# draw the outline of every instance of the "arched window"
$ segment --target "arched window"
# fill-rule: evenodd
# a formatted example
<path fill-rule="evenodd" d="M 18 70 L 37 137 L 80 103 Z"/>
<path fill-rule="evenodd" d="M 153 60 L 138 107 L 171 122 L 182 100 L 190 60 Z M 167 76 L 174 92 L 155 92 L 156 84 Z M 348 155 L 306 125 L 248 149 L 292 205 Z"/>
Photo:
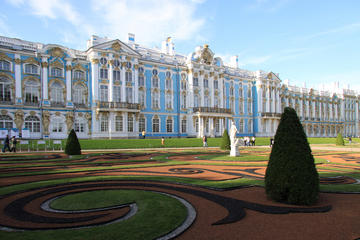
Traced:
<path fill-rule="evenodd" d="M 219 107 L 219 97 L 215 96 L 214 99 L 214 107 Z"/>
<path fill-rule="evenodd" d="M 63 75 L 63 70 L 61 68 L 53 67 L 51 69 L 51 76 L 56 77 L 62 77 Z"/>
<path fill-rule="evenodd" d="M 0 70 L 6 71 L 10 71 L 10 65 L 11 67 L 10 62 L 4 60 L 0 60 Z"/>
<path fill-rule="evenodd" d="M 166 93 L 166 108 L 168 109 L 172 109 L 172 94 L 170 93 Z"/>
<path fill-rule="evenodd" d="M 186 100 L 186 92 L 185 92 L 181 94 L 181 108 L 184 109 L 187 107 Z"/>
<path fill-rule="evenodd" d="M 140 117 L 139 120 L 139 132 L 145 131 L 145 126 L 146 126 L 145 122 L 145 118 L 144 117 Z"/>
<path fill-rule="evenodd" d="M 4 128 L 9 129 L 13 128 L 13 122 L 12 118 L 7 115 L 0 115 L 0 128 Z"/>
<path fill-rule="evenodd" d="M 157 109 L 161 108 L 160 107 L 160 95 L 159 93 L 154 91 L 153 93 L 152 91 L 152 108 Z"/>
<path fill-rule="evenodd" d="M 209 96 L 205 95 L 204 98 L 204 106 L 206 107 L 210 107 L 210 100 Z"/>
<path fill-rule="evenodd" d="M 37 65 L 31 64 L 26 64 L 25 67 L 25 73 L 30 74 L 39 74 L 39 69 L 38 71 L 39 67 Z"/>
<path fill-rule="evenodd" d="M 145 92 L 141 90 L 138 92 L 138 99 L 139 97 L 138 101 L 140 105 L 145 106 Z"/>
<path fill-rule="evenodd" d="M 199 97 L 196 93 L 194 96 L 194 107 L 199 107 L 200 105 Z"/>
<path fill-rule="evenodd" d="M 85 74 L 84 72 L 79 70 L 75 70 L 73 73 L 73 79 L 76 80 L 84 80 L 85 78 Z"/>
<path fill-rule="evenodd" d="M 204 78 L 203 83 L 205 88 L 208 88 L 209 86 L 209 80 L 206 78 Z"/>
<path fill-rule="evenodd" d="M 60 117 L 55 117 L 57 118 L 53 118 L 51 122 L 52 126 L 52 132 L 57 133 L 62 133 L 64 129 L 64 122 L 62 118 Z"/>
<path fill-rule="evenodd" d="M 121 86 L 113 86 L 113 101 L 116 102 L 121 102 Z"/>
<path fill-rule="evenodd" d="M 171 78 L 167 78 L 165 84 L 166 82 L 166 89 L 172 89 L 172 82 Z"/>
<path fill-rule="evenodd" d="M 116 130 L 118 132 L 123 131 L 123 116 L 119 115 L 115 116 L 115 132 Z"/>
<path fill-rule="evenodd" d="M 184 133 L 187 131 L 187 120 L 186 119 L 182 119 L 181 122 L 181 132 Z"/>
<path fill-rule="evenodd" d="M 172 132 L 173 130 L 173 122 L 172 118 L 168 118 L 166 121 L 166 128 L 168 133 Z"/>
<path fill-rule="evenodd" d="M 218 80 L 214 80 L 213 85 L 214 83 L 214 89 L 218 89 Z"/>
<path fill-rule="evenodd" d="M 11 93 L 12 81 L 10 79 L 6 77 L 0 76 L 0 101 L 3 102 L 10 102 L 11 100 Z"/>
<path fill-rule="evenodd" d="M 64 102 L 64 88 L 62 84 L 56 81 L 57 82 L 53 82 L 51 86 L 51 100 L 52 104 L 63 104 Z"/>
<path fill-rule="evenodd" d="M 30 132 L 38 132 L 36 133 L 40 132 L 40 119 L 38 117 L 34 116 L 29 116 L 25 118 L 25 128 L 28 128 Z"/>
<path fill-rule="evenodd" d="M 100 101 L 103 102 L 108 102 L 108 86 L 106 85 L 100 85 Z"/>
<path fill-rule="evenodd" d="M 125 81 L 128 82 L 132 82 L 132 72 L 131 71 L 127 71 L 126 73 L 125 71 Z"/>
<path fill-rule="evenodd" d="M 215 119 L 215 131 L 216 133 L 220 133 L 220 121 L 217 117 L 217 119 Z"/>
<path fill-rule="evenodd" d="M 153 118 L 152 123 L 152 128 L 153 132 L 159 132 L 160 126 L 159 128 L 160 122 L 159 118 Z"/>
<path fill-rule="evenodd" d="M 108 132 L 108 127 L 109 125 L 108 120 L 108 116 L 103 114 L 101 115 L 100 124 L 100 132 Z"/>
<path fill-rule="evenodd" d="M 120 70 L 113 70 L 113 81 L 120 81 L 121 79 L 121 74 Z"/>
<path fill-rule="evenodd" d="M 159 81 L 158 77 L 153 77 L 152 80 L 152 87 L 155 88 L 159 88 Z"/>
<path fill-rule="evenodd" d="M 38 81 L 32 80 L 27 80 L 25 83 L 25 90 L 24 88 L 25 94 L 24 92 L 25 98 L 25 103 L 28 104 L 36 104 L 39 102 L 40 94 L 40 85 Z"/>
<path fill-rule="evenodd" d="M 75 132 L 80 133 L 85 133 L 86 129 L 86 123 L 85 119 L 81 118 L 80 119 L 76 118 L 75 118 L 74 124 L 74 128 Z"/>
<path fill-rule="evenodd" d="M 133 94 L 132 87 L 126 87 L 126 102 L 128 103 L 132 103 L 133 101 L 133 96 L 132 98 Z"/>
<path fill-rule="evenodd" d="M 85 91 L 86 93 L 85 87 L 80 84 L 76 84 L 73 88 L 73 102 L 77 104 L 85 104 L 86 102 L 85 95 L 86 97 Z"/>
<path fill-rule="evenodd" d="M 134 130 L 134 117 L 132 115 L 128 115 L 128 122 L 127 120 L 128 126 L 128 132 L 133 132 Z"/>

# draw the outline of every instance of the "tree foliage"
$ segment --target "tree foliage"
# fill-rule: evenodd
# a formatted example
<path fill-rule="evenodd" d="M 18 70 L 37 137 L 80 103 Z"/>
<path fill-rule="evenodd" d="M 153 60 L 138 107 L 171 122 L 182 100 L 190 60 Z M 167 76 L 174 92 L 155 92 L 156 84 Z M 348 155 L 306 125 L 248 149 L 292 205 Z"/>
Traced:
<path fill-rule="evenodd" d="M 341 133 L 338 133 L 336 140 L 336 145 L 344 146 L 345 145 L 343 137 Z"/>
<path fill-rule="evenodd" d="M 69 155 L 81 155 L 81 147 L 76 134 L 74 130 L 75 129 L 72 129 L 69 134 L 67 140 L 65 148 L 65 153 Z"/>
<path fill-rule="evenodd" d="M 230 138 L 226 129 L 225 129 L 223 133 L 220 149 L 225 150 L 230 150 L 231 148 Z"/>
<path fill-rule="evenodd" d="M 266 192 L 269 197 L 276 201 L 300 205 L 310 205 L 317 202 L 319 189 L 319 176 L 315 166 L 314 159 L 305 133 L 295 110 L 291 108 L 287 107 L 281 117 L 280 123 L 276 133 L 265 176 L 265 182 Z"/>

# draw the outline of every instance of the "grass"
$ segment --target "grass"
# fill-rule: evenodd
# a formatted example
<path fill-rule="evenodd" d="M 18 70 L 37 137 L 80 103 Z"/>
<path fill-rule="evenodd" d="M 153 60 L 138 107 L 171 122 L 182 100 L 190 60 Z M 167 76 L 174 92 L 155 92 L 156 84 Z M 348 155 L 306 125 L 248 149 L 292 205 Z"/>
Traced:
<path fill-rule="evenodd" d="M 67 230 L 52 230 L 36 231 L 14 232 L 8 232 L 0 231 L 0 239 L 14 239 L 21 240 L 29 239 L 46 240 L 50 239 L 55 240 L 61 240 L 65 239 L 70 240 L 93 239 L 154 239 L 169 232 L 181 224 L 185 219 L 187 215 L 186 208 L 177 200 L 171 197 L 161 194 L 147 191 L 131 190 L 107 190 L 105 191 L 97 191 L 74 194 L 58 199 L 53 203 L 54 207 L 61 209 L 73 210 L 97 208 L 101 207 L 118 205 L 135 201 L 138 207 L 138 211 L 134 216 L 127 220 L 120 222 L 107 225 L 88 228 Z"/>

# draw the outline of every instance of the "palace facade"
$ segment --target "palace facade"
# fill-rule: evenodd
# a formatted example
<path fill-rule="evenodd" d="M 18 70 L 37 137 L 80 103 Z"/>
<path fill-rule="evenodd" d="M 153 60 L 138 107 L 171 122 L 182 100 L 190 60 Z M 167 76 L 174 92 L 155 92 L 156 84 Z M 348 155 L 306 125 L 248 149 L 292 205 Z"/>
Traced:
<path fill-rule="evenodd" d="M 230 64 L 225 64 L 220 57 L 215 57 L 213 51 L 206 45 L 197 48 L 187 56 L 176 54 L 171 37 L 163 41 L 161 49 L 150 49 L 136 44 L 134 34 L 129 34 L 128 42 L 92 36 L 88 42 L 86 51 L 81 51 L 54 44 L 43 44 L 0 36 L 0 129 L 30 130 L 30 138 L 35 139 L 45 138 L 58 139 L 66 138 L 70 129 L 75 129 L 79 138 L 137 138 L 144 130 L 147 137 L 200 137 L 204 135 L 215 137 L 221 136 L 224 130 L 229 128 L 234 120 L 239 132 L 238 136 L 274 136 L 284 107 L 291 106 L 296 110 L 308 137 L 335 137 L 339 132 L 346 136 L 358 136 L 360 128 L 359 116 L 360 108 L 359 104 L 360 96 L 353 90 L 339 88 L 338 83 L 327 91 L 292 86 L 280 79 L 278 74 L 271 72 L 245 70 L 238 68 L 237 57 L 233 57 Z"/>

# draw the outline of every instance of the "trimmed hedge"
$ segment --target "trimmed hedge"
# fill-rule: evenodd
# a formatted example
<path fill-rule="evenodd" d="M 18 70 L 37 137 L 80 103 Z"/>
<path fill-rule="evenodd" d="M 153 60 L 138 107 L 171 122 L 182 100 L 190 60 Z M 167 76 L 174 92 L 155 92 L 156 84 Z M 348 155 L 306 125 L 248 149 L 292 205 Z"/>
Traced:
<path fill-rule="evenodd" d="M 269 197 L 276 201 L 300 205 L 310 205 L 317 202 L 319 189 L 319 176 L 315 166 L 314 159 L 305 133 L 295 110 L 286 106 L 276 133 L 265 176 L 265 182 L 266 192 Z"/>
<path fill-rule="evenodd" d="M 67 140 L 65 148 L 65 153 L 69 155 L 81 155 L 81 147 L 76 134 L 74 130 L 75 129 L 72 129 L 69 134 Z"/>
<path fill-rule="evenodd" d="M 336 145 L 343 146 L 345 145 L 343 137 L 341 133 L 338 133 L 336 140 Z"/>
<path fill-rule="evenodd" d="M 220 149 L 225 150 L 231 150 L 231 145 L 229 136 L 227 130 L 224 130 L 221 143 L 220 148 Z"/>

